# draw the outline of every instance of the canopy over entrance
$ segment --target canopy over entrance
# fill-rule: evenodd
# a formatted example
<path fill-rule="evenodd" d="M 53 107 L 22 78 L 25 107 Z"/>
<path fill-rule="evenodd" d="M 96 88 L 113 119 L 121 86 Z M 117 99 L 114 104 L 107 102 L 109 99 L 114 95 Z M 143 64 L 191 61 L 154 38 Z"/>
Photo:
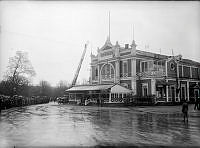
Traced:
<path fill-rule="evenodd" d="M 124 87 L 120 85 L 115 85 L 111 87 L 111 93 L 131 93 L 132 91 L 131 90 Z"/>
<path fill-rule="evenodd" d="M 131 90 L 124 87 L 120 85 L 116 84 L 112 85 L 110 84 L 108 85 L 89 85 L 75 86 L 67 90 L 64 91 L 69 92 L 73 92 L 88 91 L 96 91 L 101 90 L 99 91 L 103 90 L 101 91 L 106 90 L 110 90 L 111 93 L 129 93 L 133 92 Z"/>

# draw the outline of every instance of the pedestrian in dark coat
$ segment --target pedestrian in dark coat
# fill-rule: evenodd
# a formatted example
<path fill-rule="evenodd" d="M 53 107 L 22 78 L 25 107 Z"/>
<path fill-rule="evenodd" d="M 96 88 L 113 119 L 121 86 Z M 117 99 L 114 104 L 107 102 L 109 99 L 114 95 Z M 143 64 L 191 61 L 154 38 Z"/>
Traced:
<path fill-rule="evenodd" d="M 188 104 L 185 99 L 182 105 L 182 111 L 184 119 L 184 123 L 185 121 L 185 117 L 187 120 L 188 123 Z"/>
<path fill-rule="evenodd" d="M 197 98 L 197 103 L 198 101 L 197 105 L 197 109 L 200 110 L 200 98 Z"/>
<path fill-rule="evenodd" d="M 198 99 L 199 98 L 195 97 L 195 101 L 194 110 L 198 109 L 199 105 L 197 104 L 199 104 Z"/>

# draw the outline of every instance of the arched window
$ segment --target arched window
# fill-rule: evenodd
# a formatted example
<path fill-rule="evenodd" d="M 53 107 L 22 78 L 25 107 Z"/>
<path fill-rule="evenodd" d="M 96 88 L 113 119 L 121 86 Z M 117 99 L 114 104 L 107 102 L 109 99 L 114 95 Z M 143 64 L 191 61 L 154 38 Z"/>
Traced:
<path fill-rule="evenodd" d="M 102 79 L 113 79 L 114 77 L 114 69 L 111 64 L 106 64 L 102 67 L 101 71 L 101 75 Z"/>

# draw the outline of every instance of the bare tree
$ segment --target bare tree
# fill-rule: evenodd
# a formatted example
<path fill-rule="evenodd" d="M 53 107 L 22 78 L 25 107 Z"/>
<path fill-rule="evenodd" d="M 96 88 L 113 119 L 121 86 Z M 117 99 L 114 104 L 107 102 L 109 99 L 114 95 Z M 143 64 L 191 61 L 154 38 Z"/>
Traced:
<path fill-rule="evenodd" d="M 63 96 L 65 94 L 65 90 L 67 90 L 68 89 L 70 85 L 67 81 L 63 80 L 60 80 L 57 85 L 54 89 L 54 94 L 56 97 L 61 96 Z"/>
<path fill-rule="evenodd" d="M 40 88 L 40 96 L 51 96 L 52 94 L 52 88 L 49 82 L 42 80 L 42 82 L 41 80 L 39 84 Z"/>
<path fill-rule="evenodd" d="M 11 95 L 18 94 L 23 90 L 24 86 L 27 86 L 29 84 L 31 77 L 35 76 L 36 74 L 32 65 L 31 64 L 30 60 L 28 58 L 28 54 L 26 52 L 18 51 L 17 51 L 15 56 L 10 58 L 9 57 L 9 62 L 8 69 L 5 76 L 6 80 L 8 81 L 11 86 Z"/>

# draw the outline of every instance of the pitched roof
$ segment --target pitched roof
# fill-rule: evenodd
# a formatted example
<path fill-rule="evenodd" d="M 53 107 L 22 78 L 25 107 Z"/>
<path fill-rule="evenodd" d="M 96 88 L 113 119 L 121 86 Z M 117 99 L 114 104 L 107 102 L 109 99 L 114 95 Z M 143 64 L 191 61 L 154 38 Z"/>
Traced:
<path fill-rule="evenodd" d="M 180 62 L 180 63 L 193 65 L 194 66 L 200 66 L 200 63 L 189 59 L 182 59 Z"/>
<path fill-rule="evenodd" d="M 110 85 L 104 84 L 106 85 L 89 85 L 75 86 L 67 90 L 64 91 L 70 92 L 71 90 L 71 92 L 74 91 L 89 91 L 94 90 L 92 91 L 97 90 L 105 90 L 110 88 L 114 85 L 112 84 L 108 84 Z"/>

